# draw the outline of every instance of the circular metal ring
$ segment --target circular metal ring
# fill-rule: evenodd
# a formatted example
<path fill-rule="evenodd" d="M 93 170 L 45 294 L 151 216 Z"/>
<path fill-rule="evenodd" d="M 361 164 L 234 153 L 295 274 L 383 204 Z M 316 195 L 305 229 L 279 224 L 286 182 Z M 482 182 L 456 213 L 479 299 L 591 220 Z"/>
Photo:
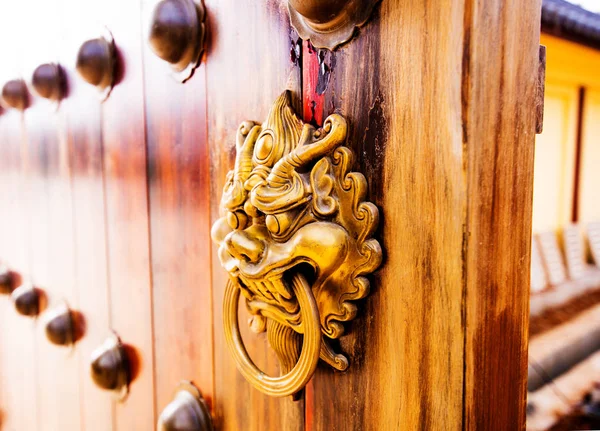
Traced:
<path fill-rule="evenodd" d="M 227 343 L 236 363 L 237 368 L 247 381 L 260 391 L 270 396 L 281 397 L 292 395 L 303 389 L 312 377 L 318 364 L 322 337 L 319 316 L 319 311 L 310 286 L 303 276 L 295 274 L 292 280 L 292 287 L 298 302 L 303 317 L 304 329 L 303 346 L 297 363 L 288 373 L 279 377 L 268 376 L 257 367 L 250 358 L 245 347 L 239 330 L 238 313 L 238 303 L 241 289 L 229 281 L 226 288 L 224 298 L 224 326 Z"/>

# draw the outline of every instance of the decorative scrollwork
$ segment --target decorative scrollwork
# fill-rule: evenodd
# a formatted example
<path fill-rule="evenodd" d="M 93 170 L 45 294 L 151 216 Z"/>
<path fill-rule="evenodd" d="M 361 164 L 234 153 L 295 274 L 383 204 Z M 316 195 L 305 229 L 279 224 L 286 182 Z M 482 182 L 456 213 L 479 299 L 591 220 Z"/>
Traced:
<path fill-rule="evenodd" d="M 352 320 L 357 314 L 356 300 L 364 298 L 370 292 L 367 276 L 381 264 L 382 252 L 379 242 L 371 237 L 377 228 L 379 214 L 376 205 L 366 201 L 367 181 L 361 173 L 351 171 L 353 156 L 351 150 L 343 145 L 347 138 L 347 123 L 343 116 L 336 114 L 329 116 L 321 129 L 303 123 L 291 109 L 289 92 L 285 92 L 277 99 L 264 123 L 243 122 L 238 130 L 235 167 L 227 176 L 221 203 L 224 214 L 213 226 L 212 237 L 219 247 L 219 260 L 230 276 L 224 299 L 224 319 L 226 338 L 239 369 L 247 380 L 264 393 L 275 396 L 297 395 L 311 378 L 320 358 L 339 371 L 348 368 L 348 358 L 334 351 L 328 340 L 339 338 L 344 332 L 343 323 Z M 239 335 L 237 308 L 240 294 L 244 296 L 247 308 L 252 316 L 250 327 L 255 332 L 267 331 L 268 340 L 280 359 L 282 376 L 266 377 L 250 360 Z"/>
<path fill-rule="evenodd" d="M 288 6 L 291 24 L 302 39 L 311 41 L 312 45 L 317 48 L 322 48 L 333 50 L 350 40 L 358 27 L 363 26 L 369 18 L 375 6 L 380 0 L 288 0 Z"/>

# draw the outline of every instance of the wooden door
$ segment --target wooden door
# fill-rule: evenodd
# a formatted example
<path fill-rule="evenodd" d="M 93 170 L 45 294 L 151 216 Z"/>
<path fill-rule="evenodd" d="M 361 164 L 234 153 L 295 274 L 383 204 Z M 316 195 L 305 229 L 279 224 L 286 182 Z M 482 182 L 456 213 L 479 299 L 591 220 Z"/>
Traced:
<path fill-rule="evenodd" d="M 369 196 L 383 212 L 379 233 L 385 254 L 384 264 L 372 279 L 373 288 L 349 334 L 341 340 L 342 349 L 354 359 L 350 369 L 342 374 L 320 366 L 304 397 L 304 422 L 290 418 L 288 406 L 264 405 L 259 394 L 241 395 L 235 384 L 219 385 L 219 361 L 216 365 L 217 417 L 225 429 L 239 429 L 240 423 L 253 424 L 258 413 L 261 426 L 270 426 L 273 413 L 288 426 L 309 429 L 516 429 L 524 427 L 529 251 L 534 121 L 532 108 L 537 62 L 539 2 L 528 2 L 524 12 L 516 2 L 461 3 L 384 1 L 366 26 L 353 41 L 333 52 L 318 50 L 292 33 L 288 41 L 254 44 L 252 52 L 270 72 L 274 59 L 282 58 L 281 63 L 290 67 L 298 60 L 301 65 L 301 96 L 304 120 L 321 125 L 326 116 L 336 111 L 350 119 L 350 146 L 358 156 L 358 168 L 369 180 Z M 211 81 L 211 71 L 219 68 L 227 40 L 237 40 L 236 48 L 244 46 L 238 35 L 253 24 L 252 18 L 238 24 L 232 13 L 227 19 L 240 33 L 219 35 L 208 64 L 209 83 L 230 83 L 226 85 L 209 84 L 209 91 L 217 93 L 209 102 L 209 115 L 216 118 L 208 133 L 216 154 L 222 154 L 224 144 L 233 149 L 235 121 L 223 132 L 228 117 L 264 119 L 264 88 L 255 96 L 255 86 L 261 86 L 264 73 L 256 81 L 228 82 L 230 74 L 245 73 L 247 67 L 219 69 L 218 81 Z M 215 308 L 225 282 L 215 263 L 213 281 Z M 256 107 L 252 118 L 236 110 L 250 98 Z M 211 157 L 222 178 L 233 164 Z M 285 77 L 283 65 L 280 77 L 267 75 L 271 88 Z M 222 179 L 213 193 L 213 208 L 219 201 Z M 215 332 L 215 350 L 219 356 L 219 332 Z M 237 97 L 228 111 L 222 102 Z M 228 61 L 243 65 L 241 54 Z M 250 419 L 237 420 L 248 410 Z M 291 89 L 297 89 L 292 72 Z M 233 367 L 227 366 L 229 380 Z M 220 324 L 217 310 L 215 324 Z"/>
<path fill-rule="evenodd" d="M 0 193 L 5 196 L 0 214 L 0 261 L 45 292 L 48 310 L 63 300 L 83 317 L 85 332 L 72 348 L 50 345 L 44 334 L 44 314 L 35 320 L 16 315 L 9 296 L 0 297 L 0 408 L 1 430 L 152 430 L 182 380 L 191 381 L 203 392 L 216 430 L 379 430 L 386 429 L 479 430 L 524 429 L 525 413 L 535 89 L 538 65 L 540 0 L 504 1 L 381 0 L 351 40 L 332 51 L 316 48 L 293 29 L 286 0 L 204 0 L 206 39 L 200 64 L 185 84 L 175 79 L 169 64 L 156 56 L 148 42 L 156 0 L 49 0 L 34 2 L 42 10 L 35 20 L 24 4 L 5 9 L 14 19 L 0 29 L 3 39 L 24 35 L 1 47 L 2 56 L 15 61 L 0 67 L 2 82 L 21 76 L 28 82 L 36 65 L 50 61 L 62 64 L 70 90 L 58 105 L 31 93 L 31 105 L 23 112 L 7 107 L 0 113 Z M 236 134 L 242 121 L 264 122 L 275 99 L 289 89 L 294 112 L 306 123 L 318 128 L 334 112 L 348 121 L 347 146 L 356 154 L 354 169 L 366 176 L 367 198 L 379 208 L 380 224 L 374 235 L 383 248 L 383 263 L 369 278 L 371 293 L 357 303 L 359 311 L 336 346 L 350 358 L 349 370 L 340 373 L 321 363 L 299 399 L 270 397 L 257 390 L 240 375 L 228 348 L 224 325 L 223 301 L 228 278 L 211 237 L 211 226 L 223 215 L 220 196 L 236 157 Z M 121 401 L 95 386 L 89 375 L 90 355 L 114 330 L 125 344 L 131 377 L 128 397 Z M 118 51 L 113 90 L 105 101 L 75 70 L 80 44 L 101 34 L 105 25 L 111 33 Z M 280 365 L 264 334 L 255 334 L 240 324 L 248 354 L 266 374 L 277 375 Z M 248 317 L 242 304 L 240 323 Z"/>

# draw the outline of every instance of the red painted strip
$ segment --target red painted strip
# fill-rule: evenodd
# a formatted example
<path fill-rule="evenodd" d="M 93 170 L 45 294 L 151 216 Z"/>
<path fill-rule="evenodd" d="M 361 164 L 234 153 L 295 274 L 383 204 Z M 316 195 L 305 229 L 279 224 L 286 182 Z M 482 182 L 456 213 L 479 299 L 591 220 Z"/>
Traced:
<path fill-rule="evenodd" d="M 314 387 L 312 379 L 305 387 L 305 424 L 304 431 L 312 431 L 314 421 L 313 417 L 314 409 Z"/>
<path fill-rule="evenodd" d="M 319 66 L 318 51 L 307 41 L 303 41 L 302 77 L 303 107 L 303 118 L 305 122 L 309 122 L 320 127 L 323 122 L 323 114 L 324 94 L 318 95 L 316 91 L 319 71 Z"/>
<path fill-rule="evenodd" d="M 316 91 L 319 71 L 319 62 L 317 50 L 307 41 L 303 41 L 302 50 L 302 90 L 303 120 L 317 126 L 321 126 L 323 122 L 323 116 L 324 94 L 319 95 Z M 312 381 L 307 384 L 304 390 L 305 412 L 305 431 L 312 431 L 314 422 L 314 386 Z"/>

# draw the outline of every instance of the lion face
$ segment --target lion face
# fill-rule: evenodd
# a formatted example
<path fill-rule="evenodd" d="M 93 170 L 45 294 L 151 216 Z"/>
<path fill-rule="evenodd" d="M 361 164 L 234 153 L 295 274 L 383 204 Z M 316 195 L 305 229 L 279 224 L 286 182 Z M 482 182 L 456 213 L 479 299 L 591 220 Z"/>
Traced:
<path fill-rule="evenodd" d="M 352 164 L 352 152 L 342 144 L 346 141 L 347 125 L 343 117 L 334 114 L 328 117 L 321 130 L 304 123 L 292 112 L 287 91 L 279 97 L 262 126 L 246 121 L 238 129 L 235 167 L 228 175 L 221 202 L 224 215 L 213 226 L 212 237 L 219 247 L 218 255 L 222 265 L 246 298 L 247 308 L 253 316 L 251 327 L 258 332 L 265 330 L 269 318 L 300 332 L 303 317 L 289 284 L 289 274 L 299 270 L 310 281 L 313 294 L 319 309 L 322 334 L 336 339 L 344 332 L 342 323 L 356 317 L 356 306 L 351 302 L 365 297 L 369 290 L 369 283 L 365 276 L 375 270 L 381 262 L 381 249 L 378 242 L 371 237 L 378 224 L 378 210 L 372 203 L 365 202 L 366 180 L 362 174 L 350 171 Z"/>

